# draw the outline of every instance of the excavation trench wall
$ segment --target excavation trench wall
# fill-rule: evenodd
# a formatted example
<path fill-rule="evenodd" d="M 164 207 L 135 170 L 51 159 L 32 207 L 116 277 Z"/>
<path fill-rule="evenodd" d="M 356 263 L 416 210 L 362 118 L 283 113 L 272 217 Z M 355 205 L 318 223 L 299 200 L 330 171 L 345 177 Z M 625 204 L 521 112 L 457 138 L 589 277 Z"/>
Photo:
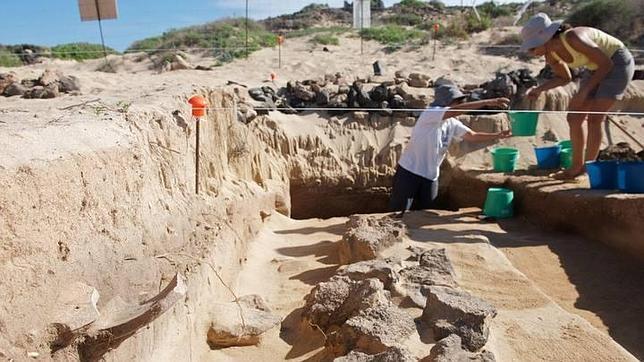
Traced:
<path fill-rule="evenodd" d="M 50 323 L 67 321 L 72 307 L 88 300 L 79 300 L 65 305 L 60 299 L 77 282 L 96 289 L 100 295 L 98 310 L 116 296 L 135 304 L 151 298 L 178 272 L 186 276 L 188 292 L 185 299 L 150 325 L 103 356 L 108 360 L 186 360 L 189 355 L 195 360 L 207 360 L 206 333 L 209 325 L 212 302 L 233 300 L 233 294 L 218 280 L 233 281 L 244 262 L 246 246 L 260 227 L 265 216 L 274 212 L 289 213 L 288 178 L 285 161 L 228 113 L 211 113 L 202 123 L 201 193 L 194 195 L 194 127 L 183 97 L 167 98 L 150 103 L 164 106 L 133 105 L 127 113 L 108 111 L 98 120 L 95 112 L 82 110 L 61 125 L 22 131 L 25 150 L 38 150 L 37 143 L 48 135 L 58 135 L 43 153 L 17 154 L 0 167 L 0 300 L 0 359 L 24 360 L 30 352 L 48 358 L 53 335 L 46 330 Z M 219 91 L 201 90 L 212 106 L 232 107 L 232 97 Z M 55 353 L 54 358 L 73 359 L 80 358 L 72 345 Z"/>

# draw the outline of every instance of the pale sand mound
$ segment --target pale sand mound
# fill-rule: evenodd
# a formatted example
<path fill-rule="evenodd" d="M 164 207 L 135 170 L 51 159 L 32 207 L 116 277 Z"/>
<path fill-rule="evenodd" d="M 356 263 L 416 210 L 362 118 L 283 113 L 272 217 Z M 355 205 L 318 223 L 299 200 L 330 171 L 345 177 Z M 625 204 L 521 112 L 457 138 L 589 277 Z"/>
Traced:
<path fill-rule="evenodd" d="M 536 284 L 517 269 L 504 254 L 487 242 L 486 234 L 505 233 L 497 224 L 481 224 L 465 213 L 442 213 L 438 217 L 432 212 L 414 212 L 404 218 L 411 231 L 407 241 L 386 251 L 384 255 L 402 256 L 409 253 L 404 249 L 409 245 L 427 248 L 445 247 L 456 271 L 458 283 L 466 290 L 496 306 L 500 313 L 492 322 L 490 340 L 487 345 L 499 361 L 566 360 L 636 360 L 633 356 L 609 337 L 575 313 L 580 312 L 566 304 L 568 311 L 557 304 Z M 319 282 L 327 280 L 337 269 L 336 244 L 341 238 L 347 218 L 336 218 L 325 220 L 314 219 L 295 221 L 279 215 L 272 215 L 265 228 L 250 245 L 247 264 L 242 271 L 236 285 L 239 294 L 259 293 L 283 320 L 281 333 L 276 328 L 264 336 L 261 344 L 255 347 L 233 348 L 211 352 L 213 358 L 220 361 L 261 360 L 274 361 L 287 359 L 316 361 L 322 357 L 323 336 L 311 328 L 305 328 L 307 333 L 299 333 L 300 308 L 304 305 L 303 297 Z M 433 344 L 427 336 L 420 338 L 417 334 L 403 343 L 419 358 L 427 356 Z M 554 279 L 549 282 L 562 290 L 574 290 L 574 285 L 563 275 L 548 274 Z M 546 242 L 550 236 L 513 231 L 503 237 L 519 240 L 528 237 Z M 418 316 L 420 309 L 404 309 L 413 316 Z"/>

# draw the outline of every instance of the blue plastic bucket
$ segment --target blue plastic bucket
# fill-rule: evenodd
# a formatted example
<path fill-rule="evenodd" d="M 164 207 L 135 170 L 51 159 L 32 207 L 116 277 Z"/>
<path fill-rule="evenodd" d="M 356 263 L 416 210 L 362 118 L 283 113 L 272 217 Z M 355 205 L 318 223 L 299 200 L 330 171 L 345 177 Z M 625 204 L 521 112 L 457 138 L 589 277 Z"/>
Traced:
<path fill-rule="evenodd" d="M 591 189 L 617 189 L 618 171 L 618 161 L 590 161 L 586 163 L 586 170 L 589 176 Z"/>
<path fill-rule="evenodd" d="M 483 210 L 483 214 L 487 216 L 501 219 L 502 218 L 508 218 L 513 216 L 513 203 L 514 195 L 512 190 L 501 188 L 489 188 L 487 194 Z"/>
<path fill-rule="evenodd" d="M 552 169 L 559 168 L 560 164 L 560 159 L 561 145 L 556 145 L 555 146 L 541 147 L 536 147 L 534 148 L 537 160 L 538 167 L 541 169 Z"/>
<path fill-rule="evenodd" d="M 620 162 L 618 166 L 618 187 L 620 191 L 627 193 L 644 193 L 644 161 L 637 162 Z"/>

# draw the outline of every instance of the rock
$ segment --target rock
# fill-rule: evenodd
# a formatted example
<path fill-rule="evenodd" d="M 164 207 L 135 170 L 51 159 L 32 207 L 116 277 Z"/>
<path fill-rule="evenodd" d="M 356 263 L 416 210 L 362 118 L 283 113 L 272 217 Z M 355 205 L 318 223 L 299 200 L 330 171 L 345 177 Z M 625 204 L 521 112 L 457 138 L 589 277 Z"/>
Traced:
<path fill-rule="evenodd" d="M 388 94 L 389 93 L 387 87 L 382 85 L 373 88 L 369 93 L 370 98 L 375 101 L 378 102 L 382 102 L 388 100 L 389 97 Z"/>
<path fill-rule="evenodd" d="M 80 82 L 78 78 L 74 76 L 62 76 L 59 81 L 58 88 L 60 92 L 65 93 L 69 93 L 73 92 L 80 91 Z"/>
<path fill-rule="evenodd" d="M 492 352 L 487 351 L 483 351 L 479 353 L 474 353 L 463 349 L 461 339 L 458 335 L 452 334 L 442 339 L 433 346 L 428 357 L 426 357 L 420 361 L 435 362 L 495 362 L 495 358 Z"/>
<path fill-rule="evenodd" d="M 193 66 L 186 61 L 182 56 L 178 54 L 174 54 L 172 57 L 171 66 L 171 70 L 175 71 L 176 70 L 180 70 L 193 69 Z"/>
<path fill-rule="evenodd" d="M 273 314 L 260 297 L 256 295 L 250 295 L 239 298 L 238 303 L 234 302 L 226 303 L 217 303 L 213 306 L 211 314 L 213 319 L 207 333 L 207 342 L 212 349 L 236 346 L 245 346 L 258 344 L 262 334 L 276 326 L 281 322 L 281 318 Z M 243 316 L 243 322 L 240 316 L 240 312 Z"/>
<path fill-rule="evenodd" d="M 330 103 L 330 92 L 326 89 L 321 89 L 316 95 L 316 104 L 320 106 L 324 106 Z"/>
<path fill-rule="evenodd" d="M 295 97 L 299 98 L 300 100 L 308 102 L 313 100 L 314 98 L 315 100 L 315 93 L 307 88 L 304 85 L 297 83 L 293 89 L 293 93 Z"/>
<path fill-rule="evenodd" d="M 408 81 L 409 86 L 417 88 L 428 88 L 429 86 L 429 80 L 417 79 L 413 79 L 413 78 Z"/>
<path fill-rule="evenodd" d="M 392 347 L 378 354 L 371 355 L 354 350 L 345 356 L 339 357 L 333 360 L 335 362 L 416 362 L 417 360 L 405 347 Z"/>
<path fill-rule="evenodd" d="M 48 99 L 57 97 L 60 93 L 59 94 L 58 88 L 56 84 L 52 84 L 46 87 L 36 86 L 24 93 L 23 97 L 31 99 Z"/>
<path fill-rule="evenodd" d="M 399 70 L 395 72 L 395 78 L 405 78 L 405 79 L 409 77 L 402 71 Z"/>
<path fill-rule="evenodd" d="M 402 109 L 406 107 L 406 103 L 402 96 L 401 96 L 397 94 L 390 98 L 390 104 L 391 108 L 396 109 Z"/>
<path fill-rule="evenodd" d="M 360 311 L 360 313 L 346 321 L 337 333 L 329 335 L 327 343 L 335 355 L 343 355 L 350 351 L 355 349 L 370 354 L 377 354 L 382 353 L 392 347 L 396 347 L 410 335 L 416 328 L 414 321 L 409 315 L 390 302 L 377 305 Z"/>
<path fill-rule="evenodd" d="M 14 74 L 10 73 L 0 73 L 0 94 L 3 94 L 6 88 L 12 84 L 17 82 L 18 80 Z"/>
<path fill-rule="evenodd" d="M 16 96 L 23 96 L 28 90 L 29 89 L 20 83 L 16 82 L 11 84 L 4 89 L 3 95 L 7 97 Z"/>
<path fill-rule="evenodd" d="M 489 324 L 497 312 L 493 306 L 483 300 L 471 295 L 463 290 L 440 286 L 430 286 L 428 292 L 428 296 L 426 305 L 421 318 L 434 329 L 435 338 L 445 338 L 450 334 L 457 334 L 462 340 L 463 345 L 472 352 L 481 348 L 486 344 L 489 333 Z"/>
<path fill-rule="evenodd" d="M 350 264 L 339 270 L 338 275 L 342 275 L 347 276 L 353 280 L 361 280 L 373 278 L 380 280 L 383 284 L 385 289 L 390 290 L 393 284 L 397 282 L 399 277 L 397 270 L 401 268 L 400 261 L 390 261 L 377 259 L 375 260 L 364 261 Z"/>
<path fill-rule="evenodd" d="M 418 96 L 418 98 L 414 97 L 412 98 L 407 100 L 407 103 L 408 107 L 416 109 L 424 109 L 428 107 L 430 103 L 430 102 L 429 98 L 425 95 L 423 94 Z"/>
<path fill-rule="evenodd" d="M 409 75 L 409 79 L 412 80 L 421 80 L 428 81 L 431 79 L 428 75 L 419 73 L 412 73 Z"/>
<path fill-rule="evenodd" d="M 403 223 L 386 216 L 381 218 L 377 218 L 373 216 L 355 215 L 350 217 L 347 223 L 347 229 L 339 246 L 339 259 L 341 264 L 347 264 L 353 262 L 375 259 L 378 253 L 397 242 L 401 242 L 405 231 L 405 227 Z"/>
<path fill-rule="evenodd" d="M 361 311 L 380 304 L 386 304 L 390 303 L 388 299 L 388 292 L 385 291 L 382 283 L 376 279 L 370 279 L 355 281 L 346 276 L 334 276 L 327 282 L 321 282 L 305 297 L 306 303 L 302 314 L 303 318 L 311 324 L 317 326 L 324 331 L 341 326 L 350 318 L 357 314 Z"/>
<path fill-rule="evenodd" d="M 430 286 L 445 286 L 454 288 L 458 286 L 455 279 L 455 273 L 444 249 L 432 249 L 422 253 L 419 257 L 419 261 L 420 265 L 408 267 L 400 271 L 400 281 L 397 287 L 401 294 L 406 295 L 419 307 L 422 308 L 426 306 L 426 299 Z"/>
<path fill-rule="evenodd" d="M 62 76 L 63 76 L 61 72 L 59 71 L 54 71 L 50 69 L 46 69 L 39 79 L 37 80 L 38 84 L 44 87 L 51 85 L 57 84 Z"/>
<path fill-rule="evenodd" d="M 248 90 L 248 92 L 251 98 L 257 101 L 258 101 L 262 102 L 266 100 L 266 96 L 261 88 L 252 88 Z"/>
<path fill-rule="evenodd" d="M 350 87 L 348 85 L 344 84 L 345 85 L 340 85 L 338 88 L 338 94 L 348 94 L 350 91 Z"/>

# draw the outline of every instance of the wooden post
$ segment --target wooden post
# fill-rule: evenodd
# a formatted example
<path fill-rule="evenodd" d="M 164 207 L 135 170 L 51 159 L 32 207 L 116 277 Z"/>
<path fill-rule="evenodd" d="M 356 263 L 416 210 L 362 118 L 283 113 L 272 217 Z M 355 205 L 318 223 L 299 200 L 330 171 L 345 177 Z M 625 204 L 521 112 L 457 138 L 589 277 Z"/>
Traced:
<path fill-rule="evenodd" d="M 200 166 L 199 168 L 200 161 L 199 163 L 200 157 L 200 119 L 196 117 L 196 151 L 195 172 L 195 191 L 197 195 L 199 192 L 199 172 Z"/>

